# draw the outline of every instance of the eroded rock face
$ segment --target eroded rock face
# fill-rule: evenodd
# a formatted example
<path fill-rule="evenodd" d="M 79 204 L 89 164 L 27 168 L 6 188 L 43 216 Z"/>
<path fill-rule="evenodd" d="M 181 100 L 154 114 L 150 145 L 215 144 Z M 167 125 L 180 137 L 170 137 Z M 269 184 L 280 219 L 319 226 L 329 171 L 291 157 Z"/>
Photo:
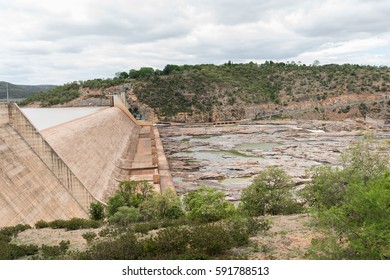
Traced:
<path fill-rule="evenodd" d="M 237 201 L 243 188 L 249 185 L 256 174 L 267 166 L 272 165 L 282 167 L 294 180 L 298 188 L 303 187 L 310 180 L 307 171 L 310 167 L 325 164 L 338 165 L 339 155 L 351 144 L 356 140 L 360 139 L 363 132 L 369 128 L 365 123 L 350 120 L 342 122 L 330 122 L 318 121 L 296 122 L 281 121 L 277 122 L 266 122 L 248 125 L 220 126 L 194 126 L 164 127 L 160 129 L 161 134 L 170 165 L 176 188 L 179 194 L 183 194 L 201 185 L 214 186 L 226 191 L 228 200 Z M 374 125 L 378 136 L 382 138 L 389 138 L 389 132 L 382 129 L 379 125 Z"/>

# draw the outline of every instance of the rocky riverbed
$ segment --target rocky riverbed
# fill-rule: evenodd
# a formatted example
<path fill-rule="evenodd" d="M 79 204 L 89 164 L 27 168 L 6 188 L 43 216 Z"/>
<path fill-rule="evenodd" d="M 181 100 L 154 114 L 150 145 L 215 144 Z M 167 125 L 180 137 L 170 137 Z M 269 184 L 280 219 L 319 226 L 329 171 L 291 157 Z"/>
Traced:
<path fill-rule="evenodd" d="M 175 186 L 178 194 L 183 194 L 202 185 L 213 186 L 225 191 L 228 200 L 235 201 L 239 199 L 241 190 L 250 184 L 257 173 L 269 165 L 278 166 L 284 169 L 295 181 L 297 188 L 301 188 L 310 180 L 307 171 L 310 167 L 325 164 L 338 165 L 340 155 L 350 144 L 359 139 L 366 133 L 372 133 L 377 137 L 383 139 L 390 139 L 389 127 L 383 126 L 383 122 L 373 122 L 369 123 L 360 121 L 348 120 L 341 122 L 311 121 L 298 122 L 290 121 L 259 122 L 255 124 L 243 124 L 220 126 L 195 125 L 189 126 L 166 126 L 159 129 L 170 165 Z"/>

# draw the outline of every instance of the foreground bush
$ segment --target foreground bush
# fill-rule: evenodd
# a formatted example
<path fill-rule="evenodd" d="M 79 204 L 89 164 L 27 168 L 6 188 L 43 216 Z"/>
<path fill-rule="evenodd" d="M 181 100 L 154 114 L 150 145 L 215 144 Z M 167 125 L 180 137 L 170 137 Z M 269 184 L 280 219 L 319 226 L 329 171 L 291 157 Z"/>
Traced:
<path fill-rule="evenodd" d="M 272 215 L 286 215 L 302 212 L 302 207 L 293 196 L 292 192 L 294 185 L 292 180 L 283 169 L 271 166 L 260 172 L 254 179 L 253 183 L 242 191 L 241 198 L 240 209 L 246 212 L 252 216 L 257 216 L 269 214 Z"/>
<path fill-rule="evenodd" d="M 0 260 L 8 260 L 17 259 L 22 257 L 36 254 L 38 250 L 38 247 L 34 245 L 20 245 L 10 244 L 11 240 L 16 237 L 19 233 L 31 228 L 32 226 L 19 224 L 15 226 L 5 227 L 0 229 Z"/>
<path fill-rule="evenodd" d="M 56 220 L 49 222 L 44 221 L 40 220 L 41 221 L 36 222 L 35 226 L 37 229 L 50 227 L 51 228 L 56 229 L 60 228 L 64 228 L 67 230 L 75 230 L 82 229 L 97 228 L 101 226 L 100 222 L 95 220 L 91 220 L 79 218 L 73 218 L 69 220 Z"/>
<path fill-rule="evenodd" d="M 133 232 L 127 232 L 113 240 L 96 242 L 87 251 L 76 254 L 73 258 L 80 259 L 101 259 L 106 260 L 119 259 L 203 259 L 214 258 L 226 254 L 231 248 L 244 245 L 249 242 L 249 238 L 260 224 L 255 225 L 255 220 L 247 218 L 240 219 L 224 220 L 214 223 L 197 225 L 173 226 L 159 230 L 152 235 L 141 238 Z"/>
<path fill-rule="evenodd" d="M 390 173 L 388 153 L 384 153 L 387 149 L 378 149 L 373 141 L 365 139 L 352 145 L 342 157 L 343 170 L 328 167 L 318 168 L 312 182 L 304 192 L 312 206 L 315 221 L 326 237 L 313 240 L 313 244 L 306 257 L 317 259 L 390 259 Z"/>
<path fill-rule="evenodd" d="M 103 204 L 99 202 L 95 202 L 97 203 L 91 203 L 89 211 L 89 215 L 92 220 L 103 220 L 105 216 L 105 208 Z"/>
<path fill-rule="evenodd" d="M 187 211 L 188 218 L 195 221 L 200 222 L 208 222 L 217 221 L 226 218 L 235 214 L 236 210 L 234 205 L 230 202 L 225 201 L 225 193 L 214 188 L 202 186 L 194 191 L 188 192 L 184 199 L 184 203 Z"/>

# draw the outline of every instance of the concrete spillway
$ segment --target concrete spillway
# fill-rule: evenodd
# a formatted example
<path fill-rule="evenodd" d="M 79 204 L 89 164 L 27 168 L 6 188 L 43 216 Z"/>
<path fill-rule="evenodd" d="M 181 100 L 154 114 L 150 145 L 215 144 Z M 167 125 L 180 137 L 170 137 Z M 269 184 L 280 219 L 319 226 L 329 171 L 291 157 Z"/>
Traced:
<path fill-rule="evenodd" d="M 0 104 L 0 227 L 21 223 L 32 224 L 39 220 L 67 219 L 73 217 L 88 218 L 89 203 L 99 201 L 105 202 L 108 196 L 114 192 L 120 180 L 148 180 L 158 192 L 166 188 L 174 189 L 172 180 L 157 129 L 150 124 L 137 121 L 120 102 L 114 106 L 92 114 L 39 132 L 15 104 Z"/>

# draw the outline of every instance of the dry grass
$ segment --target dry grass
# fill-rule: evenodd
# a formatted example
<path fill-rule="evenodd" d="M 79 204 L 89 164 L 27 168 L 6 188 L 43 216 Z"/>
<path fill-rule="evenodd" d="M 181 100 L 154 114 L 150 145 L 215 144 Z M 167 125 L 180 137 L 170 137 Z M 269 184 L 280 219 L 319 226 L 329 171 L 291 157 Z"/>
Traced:
<path fill-rule="evenodd" d="M 311 244 L 311 239 L 316 236 L 316 233 L 312 230 L 308 224 L 309 222 L 309 214 L 297 214 L 299 215 L 279 216 L 269 216 L 268 218 L 272 223 L 271 228 L 268 232 L 260 234 L 251 238 L 251 244 L 248 248 L 249 254 L 249 259 L 275 259 L 279 260 L 300 259 L 304 259 L 304 255 L 307 249 Z"/>
<path fill-rule="evenodd" d="M 82 251 L 86 249 L 87 245 L 86 240 L 81 236 L 87 232 L 95 232 L 97 235 L 101 228 L 95 229 L 84 229 L 71 231 L 67 231 L 64 229 L 58 229 L 44 228 L 42 229 L 30 229 L 18 234 L 18 236 L 11 242 L 18 245 L 25 244 L 33 244 L 39 246 L 43 245 L 43 244 L 51 246 L 58 245 L 61 241 L 65 241 L 69 240 L 70 242 L 69 250 L 73 251 L 78 250 Z"/>

